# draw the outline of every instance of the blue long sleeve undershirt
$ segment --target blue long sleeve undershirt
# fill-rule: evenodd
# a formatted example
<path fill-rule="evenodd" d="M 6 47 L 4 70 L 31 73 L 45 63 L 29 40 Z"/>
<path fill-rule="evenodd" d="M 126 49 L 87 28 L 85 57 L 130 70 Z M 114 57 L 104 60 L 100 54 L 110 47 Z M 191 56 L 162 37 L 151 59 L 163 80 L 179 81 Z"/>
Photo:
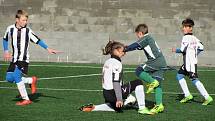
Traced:
<path fill-rule="evenodd" d="M 42 48 L 47 49 L 48 47 L 43 40 L 39 40 L 38 45 L 40 45 Z"/>
<path fill-rule="evenodd" d="M 8 41 L 4 39 L 3 40 L 3 45 L 4 51 L 7 51 L 8 49 Z"/>
<path fill-rule="evenodd" d="M 125 52 L 136 50 L 141 48 L 141 46 L 136 42 L 131 44 L 125 48 Z"/>

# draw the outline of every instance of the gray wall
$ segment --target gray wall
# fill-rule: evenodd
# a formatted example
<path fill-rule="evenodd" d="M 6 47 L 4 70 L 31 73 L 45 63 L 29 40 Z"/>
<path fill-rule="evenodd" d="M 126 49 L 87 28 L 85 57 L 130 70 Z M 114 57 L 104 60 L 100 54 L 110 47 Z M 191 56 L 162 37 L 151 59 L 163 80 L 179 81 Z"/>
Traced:
<path fill-rule="evenodd" d="M 213 34 L 215 31 L 215 0 L 0 0 L 0 37 L 2 38 L 7 26 L 14 23 L 14 15 L 17 9 L 24 9 L 29 12 L 29 25 L 39 37 L 46 41 L 47 44 L 52 48 L 64 51 L 64 53 L 57 55 L 48 55 L 47 52 L 42 49 L 38 46 L 31 44 L 31 61 L 48 61 L 71 62 L 103 63 L 107 57 L 102 55 L 100 50 L 107 42 L 109 38 L 120 41 L 127 44 L 132 43 L 136 38 L 133 32 L 136 25 L 140 23 L 145 23 L 149 26 L 149 30 L 151 34 L 157 41 L 164 54 L 165 55 L 169 65 L 180 65 L 182 62 L 181 56 L 171 53 L 171 47 L 179 46 L 182 35 L 180 28 L 182 20 L 187 17 L 192 17 L 196 23 L 194 31 L 195 35 L 205 44 L 205 51 L 199 56 L 199 64 L 208 66 L 215 65 L 214 47 L 215 43 L 215 34 Z M 139 64 L 146 60 L 142 51 L 129 52 L 123 59 L 123 62 L 129 64 Z M 0 53 L 2 56 L 2 46 L 0 47 Z M 0 60 L 3 59 L 1 55 Z"/>

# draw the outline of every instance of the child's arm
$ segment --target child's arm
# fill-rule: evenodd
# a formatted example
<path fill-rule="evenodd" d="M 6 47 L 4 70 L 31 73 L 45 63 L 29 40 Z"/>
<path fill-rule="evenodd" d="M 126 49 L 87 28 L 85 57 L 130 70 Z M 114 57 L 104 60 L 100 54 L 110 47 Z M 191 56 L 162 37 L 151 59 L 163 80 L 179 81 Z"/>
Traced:
<path fill-rule="evenodd" d="M 141 48 L 141 46 L 136 42 L 133 43 L 128 46 L 124 48 L 126 49 L 124 51 L 126 52 L 136 50 Z"/>
<path fill-rule="evenodd" d="M 8 27 L 3 38 L 3 47 L 4 53 L 3 57 L 4 55 L 4 60 L 7 61 L 9 61 L 11 58 L 11 54 L 9 53 L 8 42 L 9 28 L 10 27 Z"/>
<path fill-rule="evenodd" d="M 42 40 L 34 34 L 32 30 L 30 30 L 29 35 L 30 38 L 32 42 L 33 42 L 39 45 L 43 48 L 47 50 L 48 52 L 48 53 L 52 54 L 56 54 L 61 52 L 54 49 L 49 48 L 47 44 Z"/>
<path fill-rule="evenodd" d="M 120 71 L 122 70 L 118 69 L 114 69 L 113 74 L 114 74 L 113 77 L 114 75 L 113 84 L 113 89 L 114 89 L 117 101 L 116 103 L 116 107 L 120 107 L 118 108 L 122 107 L 123 104 L 122 93 L 120 82 Z"/>

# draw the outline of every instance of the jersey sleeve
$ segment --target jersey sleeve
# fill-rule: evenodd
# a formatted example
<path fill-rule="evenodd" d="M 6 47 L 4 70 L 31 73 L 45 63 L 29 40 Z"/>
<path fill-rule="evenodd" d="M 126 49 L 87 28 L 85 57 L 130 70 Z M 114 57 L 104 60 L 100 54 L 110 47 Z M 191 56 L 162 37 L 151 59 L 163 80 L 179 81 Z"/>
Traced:
<path fill-rule="evenodd" d="M 122 70 L 120 67 L 116 66 L 117 67 L 113 67 L 113 88 L 115 92 L 116 97 L 118 101 L 122 101 L 122 92 L 120 83 L 121 79 L 120 74 Z"/>
<path fill-rule="evenodd" d="M 180 49 L 182 53 L 186 53 L 185 52 L 189 44 L 188 40 L 186 36 L 185 35 L 182 39 L 181 45 Z"/>
<path fill-rule="evenodd" d="M 6 31 L 3 37 L 3 40 L 8 41 L 9 39 L 10 27 L 7 27 Z"/>
<path fill-rule="evenodd" d="M 29 28 L 29 37 L 31 42 L 38 44 L 40 40 L 41 39 L 37 36 L 36 36 L 34 32 Z"/>

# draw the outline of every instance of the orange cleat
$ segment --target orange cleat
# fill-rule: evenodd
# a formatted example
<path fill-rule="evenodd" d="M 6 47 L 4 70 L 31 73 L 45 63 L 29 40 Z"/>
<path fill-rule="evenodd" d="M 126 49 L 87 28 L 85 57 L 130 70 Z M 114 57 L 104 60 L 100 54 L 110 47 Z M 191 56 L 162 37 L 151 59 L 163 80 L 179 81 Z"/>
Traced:
<path fill-rule="evenodd" d="M 31 90 L 32 94 L 35 94 L 37 90 L 36 87 L 37 82 L 37 78 L 38 77 L 34 76 L 32 78 L 32 83 L 30 87 L 31 87 Z"/>
<path fill-rule="evenodd" d="M 17 102 L 16 105 L 21 106 L 27 105 L 32 103 L 32 101 L 28 100 L 24 100 Z"/>
<path fill-rule="evenodd" d="M 95 107 L 92 103 L 90 104 L 84 105 L 80 108 L 79 109 L 84 112 L 91 112 Z"/>

